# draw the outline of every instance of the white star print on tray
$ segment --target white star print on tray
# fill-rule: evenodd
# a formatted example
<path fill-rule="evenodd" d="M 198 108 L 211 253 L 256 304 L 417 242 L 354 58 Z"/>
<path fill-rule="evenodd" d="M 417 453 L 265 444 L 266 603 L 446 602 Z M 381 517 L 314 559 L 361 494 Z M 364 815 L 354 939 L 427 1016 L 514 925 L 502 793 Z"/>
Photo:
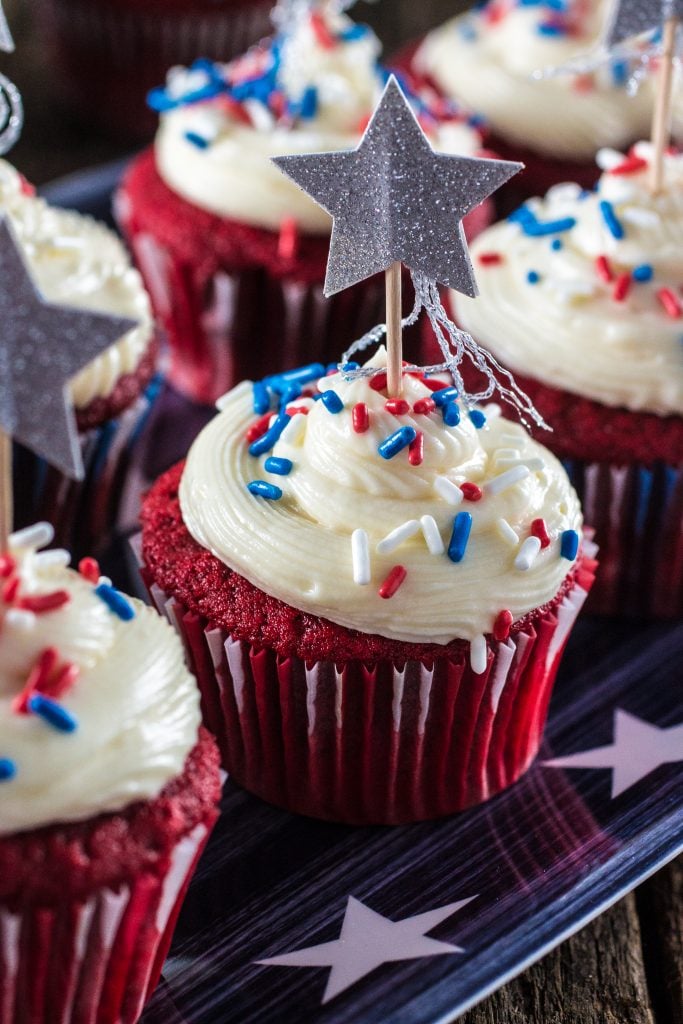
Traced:
<path fill-rule="evenodd" d="M 428 937 L 426 933 L 471 902 L 475 896 L 405 919 L 394 921 L 374 911 L 359 900 L 351 896 L 348 901 L 340 935 L 338 939 L 256 962 L 263 966 L 316 967 L 329 966 L 331 969 L 323 999 L 325 1004 L 385 963 L 464 952 L 460 947 Z"/>
<path fill-rule="evenodd" d="M 623 793 L 660 766 L 683 761 L 683 723 L 669 728 L 659 728 L 621 709 L 616 709 L 614 723 L 614 743 L 543 762 L 545 767 L 582 768 L 611 768 L 613 773 L 611 794 L 613 799 Z"/>

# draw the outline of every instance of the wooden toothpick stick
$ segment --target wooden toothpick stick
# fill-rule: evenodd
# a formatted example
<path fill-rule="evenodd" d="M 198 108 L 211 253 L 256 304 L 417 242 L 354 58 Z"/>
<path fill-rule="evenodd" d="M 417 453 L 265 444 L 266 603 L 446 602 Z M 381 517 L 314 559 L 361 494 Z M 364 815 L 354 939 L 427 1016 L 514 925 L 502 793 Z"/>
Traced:
<path fill-rule="evenodd" d="M 673 74 L 678 22 L 677 18 L 670 18 L 665 23 L 663 33 L 663 46 L 659 71 L 652 129 L 653 154 L 650 177 L 650 189 L 654 195 L 658 194 L 663 186 L 664 174 L 664 154 L 670 142 Z"/>
<path fill-rule="evenodd" d="M 402 390 L 402 268 L 401 262 L 397 261 L 392 264 L 386 272 L 387 338 L 387 392 L 390 397 L 400 397 Z"/>
<path fill-rule="evenodd" d="M 7 552 L 9 544 L 9 537 L 13 529 L 13 501 L 12 478 L 12 444 L 11 439 L 7 433 L 0 431 L 0 553 Z"/>

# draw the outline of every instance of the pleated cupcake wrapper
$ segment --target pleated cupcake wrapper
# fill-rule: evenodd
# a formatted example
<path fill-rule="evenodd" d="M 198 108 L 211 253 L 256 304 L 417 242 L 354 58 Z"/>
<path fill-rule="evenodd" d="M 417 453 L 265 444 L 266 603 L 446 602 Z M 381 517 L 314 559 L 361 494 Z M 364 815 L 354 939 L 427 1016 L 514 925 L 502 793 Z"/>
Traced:
<path fill-rule="evenodd" d="M 184 895 L 209 833 L 207 825 L 199 824 L 175 846 L 164 878 L 142 873 L 129 884 L 116 889 L 104 888 L 85 901 L 68 900 L 57 906 L 28 907 L 14 912 L 0 905 L 0 1021 L 4 1024 L 126 1024 L 137 1022 L 144 1004 L 158 982 Z"/>
<path fill-rule="evenodd" d="M 68 548 L 75 557 L 101 554 L 117 536 L 133 530 L 137 526 L 141 494 L 150 484 L 150 480 L 143 479 L 134 462 L 135 447 L 159 392 L 160 381 L 154 380 L 137 400 L 117 418 L 80 435 L 85 475 L 83 481 L 74 481 L 27 450 L 14 445 L 15 521 L 17 529 L 45 519 L 55 526 L 57 544 Z"/>
<path fill-rule="evenodd" d="M 585 556 L 573 586 L 553 611 L 503 642 L 489 641 L 486 672 L 474 674 L 467 657 L 437 660 L 430 666 L 413 660 L 402 665 L 318 662 L 310 663 L 241 642 L 198 617 L 148 579 L 150 594 L 159 611 L 166 615 L 182 637 L 189 662 L 200 684 L 204 721 L 218 738 L 225 766 L 234 780 L 265 800 L 300 814 L 356 824 L 402 823 L 438 817 L 478 804 L 516 781 L 529 766 L 538 751 L 559 660 L 572 627 L 592 583 L 595 563 Z"/>
<path fill-rule="evenodd" d="M 600 551 L 600 570 L 588 603 L 588 611 L 598 614 L 653 618 L 683 618 L 683 465 L 676 466 L 659 463 L 652 467 L 636 464 L 616 466 L 609 463 L 566 460 L 564 464 L 581 500 L 586 521 L 592 524 Z"/>

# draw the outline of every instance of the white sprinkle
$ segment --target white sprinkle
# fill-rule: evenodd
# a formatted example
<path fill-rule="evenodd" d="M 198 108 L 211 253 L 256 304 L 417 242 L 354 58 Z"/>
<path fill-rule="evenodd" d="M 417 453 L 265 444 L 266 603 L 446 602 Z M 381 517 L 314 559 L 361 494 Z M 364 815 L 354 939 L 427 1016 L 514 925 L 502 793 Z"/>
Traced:
<path fill-rule="evenodd" d="M 500 439 L 502 444 L 506 445 L 517 450 L 522 450 L 526 444 L 526 439 L 515 434 L 503 434 Z"/>
<path fill-rule="evenodd" d="M 38 553 L 33 556 L 34 564 L 41 568 L 52 567 L 52 566 L 65 567 L 69 565 L 71 561 L 71 553 L 65 549 L 53 549 Z"/>
<path fill-rule="evenodd" d="M 31 548 L 36 550 L 47 546 L 54 540 L 54 530 L 51 524 L 42 521 L 22 530 L 12 533 L 9 538 L 9 545 L 11 549 Z"/>
<path fill-rule="evenodd" d="M 518 456 L 514 458 L 509 457 L 496 459 L 496 467 L 503 469 L 518 466 L 526 466 L 531 472 L 542 471 L 545 467 L 545 462 L 539 457 L 521 460 Z"/>
<path fill-rule="evenodd" d="M 252 99 L 246 99 L 243 104 L 247 111 L 251 120 L 252 124 L 256 131 L 265 132 L 269 132 L 274 127 L 275 121 L 273 116 L 269 109 L 262 103 L 258 100 Z"/>
<path fill-rule="evenodd" d="M 435 555 L 439 555 L 443 554 L 445 547 L 437 524 L 434 518 L 428 514 L 421 517 L 420 523 L 425 541 L 431 554 Z"/>
<path fill-rule="evenodd" d="M 603 147 L 596 153 L 595 161 L 600 169 L 604 171 L 608 171 L 618 166 L 624 162 L 624 155 L 613 148 Z"/>
<path fill-rule="evenodd" d="M 29 632 L 36 626 L 36 615 L 32 612 L 26 610 L 11 608 L 6 612 L 4 620 L 5 624 L 10 627 L 22 632 Z"/>
<path fill-rule="evenodd" d="M 71 249 L 81 249 L 86 243 L 86 238 L 76 237 L 56 236 L 52 241 L 52 243 L 55 248 Z"/>
<path fill-rule="evenodd" d="M 597 289 L 596 284 L 588 280 L 583 281 L 579 279 L 557 279 L 551 282 L 562 302 L 570 302 L 576 299 L 593 297 Z"/>
<path fill-rule="evenodd" d="M 215 401 L 215 405 L 218 411 L 222 412 L 227 405 L 231 392 L 228 392 Z"/>
<path fill-rule="evenodd" d="M 621 212 L 620 217 L 624 221 L 638 227 L 651 228 L 655 228 L 660 225 L 661 219 L 658 213 L 641 207 L 630 206 Z"/>
<path fill-rule="evenodd" d="M 355 529 L 352 534 L 351 541 L 352 553 L 353 575 L 354 582 L 359 585 L 364 586 L 369 584 L 371 580 L 371 570 L 368 535 L 366 531 L 361 529 Z"/>
<path fill-rule="evenodd" d="M 534 563 L 541 549 L 541 542 L 539 538 L 535 536 L 531 536 L 526 539 L 522 545 L 516 558 L 514 564 L 515 568 L 520 571 L 528 571 Z"/>
<path fill-rule="evenodd" d="M 500 418 L 502 414 L 502 407 L 497 403 L 489 403 L 483 407 L 483 411 L 488 421 Z"/>
<path fill-rule="evenodd" d="M 520 450 L 512 448 L 501 448 L 494 452 L 493 459 L 494 463 L 497 465 L 504 461 L 513 462 L 520 462 L 521 455 Z"/>
<path fill-rule="evenodd" d="M 515 485 L 530 475 L 530 471 L 528 467 L 524 465 L 520 465 L 512 468 L 488 481 L 484 486 L 486 493 L 492 495 L 496 495 Z"/>
<path fill-rule="evenodd" d="M 440 476 L 434 480 L 434 489 L 440 497 L 442 497 L 449 505 L 456 506 L 462 503 L 463 499 L 463 494 L 460 488 L 446 477 Z"/>
<path fill-rule="evenodd" d="M 98 585 L 112 586 L 112 579 L 107 576 L 101 575 L 98 580 L 97 586 Z"/>
<path fill-rule="evenodd" d="M 392 552 L 408 539 L 415 535 L 420 529 L 420 522 L 417 520 L 409 520 L 391 532 L 377 544 L 377 552 L 380 554 L 387 554 Z"/>
<path fill-rule="evenodd" d="M 301 439 L 306 431 L 307 423 L 307 418 L 304 414 L 299 414 L 291 417 L 281 436 L 281 440 L 287 444 L 292 445 L 296 445 Z"/>
<path fill-rule="evenodd" d="M 516 532 L 505 518 L 501 517 L 496 522 L 496 528 L 500 537 L 512 547 L 517 547 L 519 543 L 519 538 Z"/>
<path fill-rule="evenodd" d="M 581 188 L 578 184 L 570 182 L 564 182 L 553 186 L 549 189 L 546 195 L 546 199 L 551 199 L 556 202 L 563 201 L 572 204 L 577 200 L 581 192 Z"/>
<path fill-rule="evenodd" d="M 470 650 L 470 662 L 472 671 L 478 675 L 484 673 L 486 670 L 488 658 L 488 650 L 485 635 L 478 635 L 471 641 Z"/>
<path fill-rule="evenodd" d="M 652 157 L 654 153 L 654 148 L 652 142 L 649 141 L 641 140 L 634 145 L 633 150 L 634 154 L 639 157 L 649 161 Z"/>

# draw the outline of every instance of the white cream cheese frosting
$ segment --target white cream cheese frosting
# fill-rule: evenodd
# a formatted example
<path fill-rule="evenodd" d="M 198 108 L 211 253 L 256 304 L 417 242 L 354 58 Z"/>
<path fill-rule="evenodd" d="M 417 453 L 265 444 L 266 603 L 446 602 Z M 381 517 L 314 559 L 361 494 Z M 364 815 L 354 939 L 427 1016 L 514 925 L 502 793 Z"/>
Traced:
<path fill-rule="evenodd" d="M 683 281 L 683 155 L 665 157 L 665 184 L 661 193 L 653 197 L 648 184 L 650 145 L 642 142 L 627 156 L 612 152 L 600 153 L 601 164 L 612 168 L 603 172 L 595 192 L 586 193 L 574 185 L 556 185 L 544 199 L 531 200 L 509 220 L 486 229 L 471 248 L 481 294 L 475 301 L 454 293 L 450 294 L 460 324 L 514 371 L 610 406 L 664 415 L 683 414 L 683 326 L 681 285 Z"/>
<path fill-rule="evenodd" d="M 154 146 L 157 168 L 165 183 L 179 195 L 205 210 L 269 230 L 279 230 L 284 221 L 294 220 L 301 231 L 322 236 L 330 232 L 331 218 L 271 163 L 272 156 L 355 149 L 381 93 L 387 75 L 377 62 L 381 44 L 371 31 L 330 8 L 300 19 L 292 33 L 275 39 L 268 48 L 257 49 L 230 65 L 212 65 L 205 61 L 191 69 L 172 69 L 165 90 L 157 90 L 154 104 L 164 112 Z M 481 135 L 455 110 L 440 111 L 438 121 L 426 111 L 428 92 L 414 102 L 434 146 L 443 152 L 473 155 L 481 146 Z M 321 31 L 330 42 L 321 42 Z"/>
<path fill-rule="evenodd" d="M 532 76 L 536 71 L 559 67 L 595 51 L 604 28 L 609 3 L 604 0 L 569 0 L 561 12 L 553 4 L 490 3 L 450 20 L 427 37 L 415 57 L 415 70 L 428 75 L 448 95 L 483 115 L 497 134 L 510 144 L 521 146 L 553 159 L 591 160 L 600 146 L 624 147 L 647 133 L 652 106 L 652 92 L 647 84 L 633 97 L 624 89 L 624 70 L 620 61 L 586 74 L 563 74 L 535 81 Z"/>
<path fill-rule="evenodd" d="M 432 393 L 420 378 L 404 376 L 404 392 L 408 412 L 386 410 L 386 394 L 370 387 L 367 377 L 348 382 L 340 373 L 320 379 L 316 389 L 334 397 L 297 399 L 290 407 L 309 410 L 293 413 L 279 440 L 268 452 L 254 456 L 244 435 L 255 422 L 251 384 L 243 382 L 220 402 L 221 413 L 204 429 L 189 453 L 179 491 L 184 523 L 197 542 L 259 588 L 290 605 L 360 631 L 409 642 L 446 644 L 456 638 L 470 640 L 490 632 L 503 609 L 517 619 L 554 598 L 573 564 L 561 556 L 562 536 L 581 533 L 580 504 L 560 463 L 518 425 L 500 417 L 494 407 L 480 430 L 463 408 L 459 425 L 447 426 L 438 406 L 430 412 L 414 411 Z M 404 449 L 388 460 L 379 453 L 381 443 L 403 427 L 421 433 L 424 450 L 421 462 Z M 390 600 L 379 595 L 384 581 L 398 565 L 406 577 Z M 471 515 L 470 532 L 460 560 L 449 556 L 454 532 L 465 529 Z M 542 549 L 530 536 L 535 521 L 543 519 L 551 542 Z M 256 480 L 282 494 L 279 500 L 268 500 L 250 491 Z M 360 433 L 354 427 L 355 407 L 361 404 L 368 410 L 368 429 Z M 387 357 L 382 349 L 368 366 L 383 367 Z"/>
<path fill-rule="evenodd" d="M 167 622 L 140 602 L 128 599 L 104 585 L 104 595 L 122 604 L 123 618 L 112 609 L 97 584 L 65 566 L 69 554 L 50 551 L 39 554 L 27 531 L 17 535 L 10 549 L 13 565 L 10 571 L 3 557 L 0 604 L 0 836 L 57 822 L 80 821 L 103 812 L 119 811 L 135 801 L 155 798 L 170 780 L 181 774 L 188 754 L 196 743 L 200 718 L 197 685 L 184 664 L 181 642 Z M 41 690 L 24 690 L 46 649 L 53 649 L 54 665 Z M 31 611 L 34 600 L 57 594 L 64 603 L 48 611 Z M 31 698 L 41 694 L 50 700 L 47 708 L 31 704 Z M 72 673 L 62 692 L 56 681 L 60 672 Z"/>
<path fill-rule="evenodd" d="M 153 335 L 153 324 L 150 304 L 139 274 L 132 266 L 126 250 L 115 234 L 92 218 L 49 206 L 44 200 L 26 194 L 20 175 L 8 162 L 0 160 L 0 211 L 9 216 L 37 286 L 46 299 L 56 303 L 126 316 L 136 320 L 138 325 L 80 371 L 71 382 L 71 393 L 76 409 L 84 409 L 95 399 L 108 397 L 122 376 L 135 371 L 150 346 Z"/>

